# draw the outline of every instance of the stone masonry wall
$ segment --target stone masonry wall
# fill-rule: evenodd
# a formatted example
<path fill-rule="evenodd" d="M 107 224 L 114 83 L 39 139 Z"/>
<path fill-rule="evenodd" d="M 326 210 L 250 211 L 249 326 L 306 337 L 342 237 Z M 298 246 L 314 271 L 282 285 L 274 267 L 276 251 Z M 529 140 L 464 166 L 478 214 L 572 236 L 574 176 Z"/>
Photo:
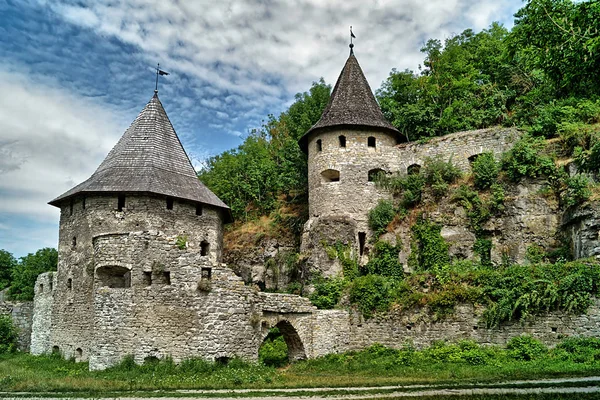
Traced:
<path fill-rule="evenodd" d="M 37 278 L 34 288 L 35 295 L 33 305 L 33 313 L 31 337 L 31 346 L 30 353 L 37 355 L 51 352 L 52 348 L 51 336 L 52 322 L 52 310 L 54 305 L 53 296 L 54 289 L 56 285 L 56 275 L 53 271 L 40 274 Z"/>
<path fill-rule="evenodd" d="M 356 313 L 352 313 L 349 333 L 350 341 L 347 349 L 357 350 L 373 344 L 378 343 L 394 348 L 400 348 L 406 343 L 413 343 L 418 349 L 427 346 L 438 340 L 458 341 L 464 339 L 471 339 L 485 345 L 505 345 L 510 338 L 524 334 L 528 334 L 551 346 L 556 344 L 563 339 L 571 336 L 600 337 L 600 301 L 596 299 L 594 305 L 589 308 L 586 314 L 580 315 L 572 315 L 555 312 L 529 319 L 523 322 L 515 322 L 504 324 L 498 328 L 486 328 L 480 321 L 482 309 L 468 304 L 459 305 L 454 314 L 441 321 L 433 322 L 426 311 L 398 312 L 366 320 Z"/>
<path fill-rule="evenodd" d="M 203 206 L 202 215 L 196 215 L 196 203 L 175 199 L 172 210 L 166 209 L 166 197 L 147 194 L 125 194 L 125 204 L 122 211 L 118 211 L 117 193 L 113 195 L 92 195 L 77 197 L 71 204 L 68 200 L 61 205 L 61 213 L 58 250 L 59 254 L 59 262 L 53 294 L 52 323 L 50 342 L 51 348 L 58 347 L 60 352 L 67 358 L 73 357 L 84 360 L 88 358 L 95 335 L 94 311 L 94 285 L 96 264 L 94 260 L 93 237 L 105 235 L 154 230 L 170 237 L 179 239 L 189 253 L 201 253 L 201 242 L 205 241 L 210 244 L 207 257 L 215 263 L 220 259 L 222 242 L 222 218 L 221 211 L 211 206 Z M 127 264 L 138 264 L 146 259 L 129 260 Z M 152 259 L 159 264 L 160 260 Z"/>
<path fill-rule="evenodd" d="M 0 315 L 10 315 L 14 326 L 17 328 L 18 334 L 18 349 L 22 351 L 29 351 L 31 343 L 32 320 L 33 314 L 33 303 L 29 301 L 2 301 L 0 304 Z"/>

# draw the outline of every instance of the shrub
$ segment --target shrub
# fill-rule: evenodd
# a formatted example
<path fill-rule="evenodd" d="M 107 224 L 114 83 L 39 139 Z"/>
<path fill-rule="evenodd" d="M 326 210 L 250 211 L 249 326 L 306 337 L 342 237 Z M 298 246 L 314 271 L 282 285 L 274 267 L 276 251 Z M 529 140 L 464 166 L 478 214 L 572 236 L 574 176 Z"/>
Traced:
<path fill-rule="evenodd" d="M 351 303 L 355 304 L 359 310 L 366 318 L 370 318 L 377 311 L 382 312 L 388 310 L 392 300 L 393 281 L 387 278 L 377 275 L 367 275 L 355 279 L 350 287 L 350 299 Z"/>
<path fill-rule="evenodd" d="M 472 168 L 474 179 L 474 186 L 480 189 L 487 189 L 496 183 L 500 169 L 500 165 L 495 159 L 494 154 L 490 152 L 486 152 L 479 155 L 472 164 Z"/>
<path fill-rule="evenodd" d="M 342 295 L 345 284 L 344 280 L 339 278 L 331 278 L 327 279 L 323 278 L 319 278 L 314 283 L 314 291 L 309 298 L 314 305 L 321 309 L 331 309 L 335 307 Z"/>
<path fill-rule="evenodd" d="M 381 199 L 376 206 L 369 211 L 368 215 L 368 219 L 369 227 L 378 235 L 382 234 L 386 229 L 393 219 L 395 215 L 395 211 L 392 203 L 389 201 Z"/>
<path fill-rule="evenodd" d="M 561 194 L 561 202 L 564 207 L 569 207 L 581 204 L 590 198 L 591 194 L 591 190 L 589 188 L 589 182 L 586 176 L 579 174 L 577 174 L 572 177 L 568 177 L 565 182 L 566 188 Z"/>
<path fill-rule="evenodd" d="M 600 339 L 588 337 L 577 337 L 573 338 L 567 338 L 556 346 L 553 352 L 558 358 L 577 363 L 591 363 L 600 360 Z"/>
<path fill-rule="evenodd" d="M 537 264 L 542 262 L 546 254 L 544 250 L 544 249 L 539 246 L 534 244 L 527 247 L 525 257 L 527 261 L 531 264 Z"/>
<path fill-rule="evenodd" d="M 460 170 L 455 166 L 453 165 L 451 160 L 447 161 L 443 161 L 439 156 L 435 158 L 428 158 L 425 163 L 424 174 L 427 184 L 431 186 L 434 197 L 438 199 L 446 195 L 449 184 L 454 183 L 462 174 Z"/>
<path fill-rule="evenodd" d="M 399 261 L 398 254 L 401 249 L 397 246 L 393 246 L 389 243 L 384 241 L 379 241 L 375 243 L 369 261 L 365 267 L 368 274 L 373 274 L 385 276 L 397 279 L 402 279 L 403 275 L 403 269 L 402 265 Z"/>
<path fill-rule="evenodd" d="M 18 337 L 17 328 L 13 325 L 12 318 L 8 315 L 0 315 L 0 354 L 6 353 L 10 353 L 16 351 L 17 347 L 17 341 Z"/>
<path fill-rule="evenodd" d="M 416 223 L 411 228 L 413 235 L 413 243 L 411 256 L 413 259 L 415 269 L 425 270 L 429 270 L 436 266 L 447 264 L 449 262 L 448 245 L 440 234 L 442 227 L 425 219 L 420 215 Z"/>
<path fill-rule="evenodd" d="M 507 348 L 509 351 L 509 356 L 520 361 L 530 361 L 541 357 L 547 353 L 547 347 L 538 340 L 526 335 L 512 337 L 507 344 Z"/>
<path fill-rule="evenodd" d="M 518 182 L 521 178 L 526 177 L 535 178 L 543 176 L 548 176 L 554 173 L 556 169 L 553 159 L 543 153 L 545 145 L 544 140 L 540 138 L 534 138 L 530 136 L 525 136 L 516 142 L 511 150 L 503 154 L 502 161 L 502 168 L 513 182 Z"/>
<path fill-rule="evenodd" d="M 259 361 L 266 366 L 281 367 L 288 363 L 288 347 L 282 335 L 277 327 L 271 329 L 265 340 L 259 349 Z"/>
<path fill-rule="evenodd" d="M 473 246 L 473 251 L 480 256 L 480 264 L 484 266 L 492 266 L 491 257 L 492 241 L 488 239 L 481 238 L 477 238 Z"/>
<path fill-rule="evenodd" d="M 408 208 L 414 206 L 421 202 L 422 191 L 425 184 L 425 177 L 420 174 L 410 174 L 405 176 L 398 174 L 389 177 L 383 174 L 379 174 L 375 182 L 378 186 L 390 191 L 396 197 L 401 196 L 401 207 Z"/>
<path fill-rule="evenodd" d="M 491 185 L 490 190 L 491 188 L 491 193 L 489 203 L 489 209 L 491 213 L 498 214 L 504 210 L 505 192 L 503 186 L 500 184 L 496 183 Z"/>

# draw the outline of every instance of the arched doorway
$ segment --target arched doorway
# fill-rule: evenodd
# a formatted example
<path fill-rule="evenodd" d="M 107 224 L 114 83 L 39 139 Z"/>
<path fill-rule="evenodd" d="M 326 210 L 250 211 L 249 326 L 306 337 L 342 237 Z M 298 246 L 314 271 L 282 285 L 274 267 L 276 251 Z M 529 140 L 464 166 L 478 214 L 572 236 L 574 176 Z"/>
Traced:
<path fill-rule="evenodd" d="M 267 334 L 259 350 L 259 358 L 264 358 L 267 351 L 272 354 L 270 360 L 264 360 L 266 364 L 270 364 L 274 366 L 282 366 L 280 362 L 282 356 L 281 352 L 287 352 L 287 361 L 292 362 L 306 359 L 306 353 L 302 342 L 296 330 L 289 321 L 284 320 L 277 323 Z M 285 343 L 285 348 L 281 342 L 281 338 Z"/>

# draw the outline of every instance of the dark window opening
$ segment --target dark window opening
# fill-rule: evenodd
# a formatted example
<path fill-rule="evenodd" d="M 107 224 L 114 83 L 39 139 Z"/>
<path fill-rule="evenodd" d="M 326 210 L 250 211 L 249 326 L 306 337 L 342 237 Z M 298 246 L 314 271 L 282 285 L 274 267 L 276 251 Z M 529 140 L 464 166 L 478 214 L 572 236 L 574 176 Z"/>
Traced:
<path fill-rule="evenodd" d="M 82 209 L 84 209 L 85 211 L 86 207 L 86 198 L 85 195 L 82 199 Z"/>
<path fill-rule="evenodd" d="M 212 274 L 212 270 L 211 268 L 203 267 L 201 270 L 201 278 L 204 279 L 211 279 Z"/>
<path fill-rule="evenodd" d="M 320 152 L 322 151 L 322 140 L 320 139 L 319 138 L 316 142 L 317 151 Z"/>
<path fill-rule="evenodd" d="M 558 329 L 557 327 L 552 327 L 551 330 L 553 333 L 556 333 Z"/>
<path fill-rule="evenodd" d="M 49 290 L 52 291 L 53 289 L 53 283 L 51 279 L 49 282 Z"/>
<path fill-rule="evenodd" d="M 473 330 L 478 330 L 478 326 L 473 326 Z"/>
<path fill-rule="evenodd" d="M 43 284 L 40 284 L 39 287 L 39 291 L 42 292 L 43 292 Z"/>
<path fill-rule="evenodd" d="M 173 205 L 174 201 L 172 197 L 167 197 L 166 200 L 166 206 L 167 210 L 171 210 L 173 209 Z"/>
<path fill-rule="evenodd" d="M 77 240 L 75 236 L 72 239 L 72 246 L 74 249 L 77 245 Z"/>
<path fill-rule="evenodd" d="M 330 169 L 321 172 L 322 181 L 323 183 L 334 182 L 338 182 L 340 179 L 340 172 L 336 170 Z"/>
<path fill-rule="evenodd" d="M 169 285 L 171 285 L 170 271 L 163 271 L 163 276 L 164 284 Z"/>
<path fill-rule="evenodd" d="M 119 212 L 123 211 L 123 209 L 125 206 L 125 195 L 118 195 L 118 206 L 117 208 Z"/>
<path fill-rule="evenodd" d="M 380 175 L 385 175 L 386 173 L 383 169 L 377 168 L 368 171 L 368 180 L 369 182 L 373 182 L 377 180 Z"/>
<path fill-rule="evenodd" d="M 102 266 L 97 269 L 96 272 L 99 283 L 99 286 L 106 286 L 110 288 L 127 288 L 131 287 L 131 275 L 130 270 L 124 267 L 118 266 Z"/>
<path fill-rule="evenodd" d="M 144 271 L 143 274 L 143 282 L 145 285 L 146 286 L 150 286 L 152 283 L 152 272 L 148 271 Z"/>
<path fill-rule="evenodd" d="M 69 215 L 73 215 L 73 210 L 74 206 L 72 198 L 70 201 L 69 208 Z"/>
<path fill-rule="evenodd" d="M 144 358 L 144 363 L 145 365 L 152 364 L 156 364 L 160 362 L 160 360 L 158 357 L 154 356 L 149 356 Z"/>
<path fill-rule="evenodd" d="M 368 137 L 368 147 L 376 148 L 376 138 L 372 136 Z"/>
<path fill-rule="evenodd" d="M 77 348 L 75 351 L 76 355 L 76 358 L 79 359 L 82 357 L 83 353 L 82 349 L 81 348 Z"/>
<path fill-rule="evenodd" d="M 196 214 L 197 216 L 201 216 L 203 213 L 203 209 L 202 204 L 198 203 L 196 205 Z"/>
<path fill-rule="evenodd" d="M 365 247 L 366 237 L 366 233 L 364 232 L 360 232 L 358 233 L 359 245 L 359 252 L 360 256 L 363 256 Z"/>
<path fill-rule="evenodd" d="M 59 354 L 60 352 L 60 350 L 58 346 L 53 346 L 52 349 L 52 354 Z"/>
<path fill-rule="evenodd" d="M 407 325 L 406 328 L 407 330 L 411 330 L 412 328 L 412 326 L 411 325 Z"/>
<path fill-rule="evenodd" d="M 67 287 L 70 291 L 72 288 L 72 278 L 69 278 L 67 281 Z"/>
<path fill-rule="evenodd" d="M 407 169 L 407 174 L 410 175 L 417 175 L 420 173 L 421 167 L 419 164 L 411 164 Z"/>
<path fill-rule="evenodd" d="M 201 256 L 207 256 L 209 252 L 210 248 L 210 244 L 206 241 L 202 241 L 201 244 Z"/>
<path fill-rule="evenodd" d="M 339 145 L 340 147 L 344 147 L 345 149 L 346 145 L 346 137 L 344 135 L 340 135 L 339 138 Z"/>

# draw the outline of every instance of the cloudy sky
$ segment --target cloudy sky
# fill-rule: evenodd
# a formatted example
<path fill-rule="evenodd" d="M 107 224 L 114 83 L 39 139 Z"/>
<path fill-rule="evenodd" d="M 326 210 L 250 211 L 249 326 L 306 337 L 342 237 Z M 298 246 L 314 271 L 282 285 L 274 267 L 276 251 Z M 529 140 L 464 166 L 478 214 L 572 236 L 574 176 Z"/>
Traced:
<path fill-rule="evenodd" d="M 522 0 L 211 0 L 0 0 L 0 248 L 21 256 L 45 246 L 56 247 L 59 211 L 46 203 L 89 177 L 153 94 L 156 63 L 172 74 L 160 81 L 159 96 L 193 163 L 198 166 L 208 157 L 237 146 L 249 129 L 259 126 L 268 114 L 278 114 L 291 104 L 295 93 L 308 90 L 312 82 L 322 77 L 329 83 L 334 84 L 348 54 L 349 25 L 353 25 L 356 38 L 355 53 L 373 89 L 377 89 L 392 69 L 416 68 L 423 58 L 418 49 L 430 38 L 444 39 L 467 28 L 484 29 L 493 21 L 500 21 L 510 28 L 515 11 L 522 6 Z"/>

